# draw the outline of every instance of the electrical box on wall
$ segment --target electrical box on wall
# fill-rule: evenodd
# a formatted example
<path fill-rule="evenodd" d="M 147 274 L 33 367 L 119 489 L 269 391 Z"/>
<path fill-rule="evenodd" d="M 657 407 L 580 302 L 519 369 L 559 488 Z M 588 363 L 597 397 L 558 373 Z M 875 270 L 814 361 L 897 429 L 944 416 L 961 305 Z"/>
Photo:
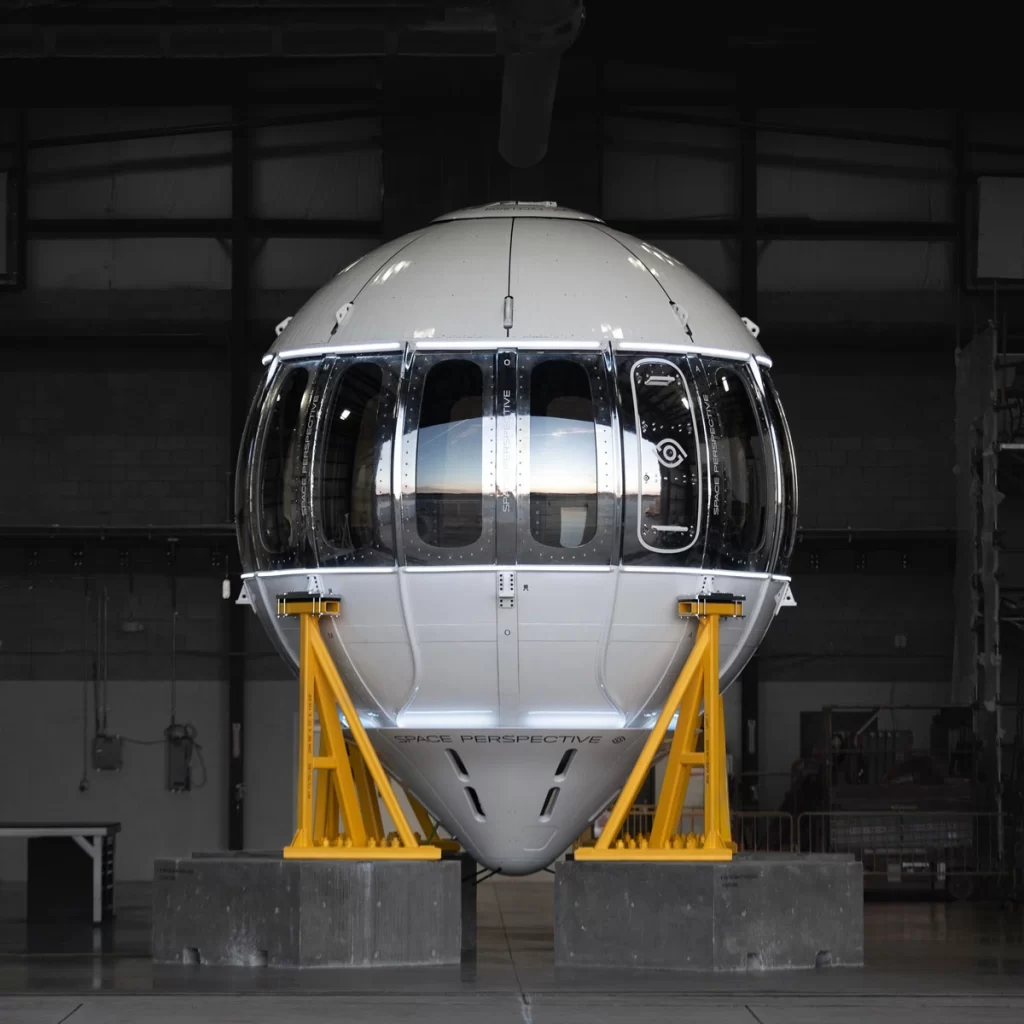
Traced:
<path fill-rule="evenodd" d="M 92 755 L 92 763 L 94 771 L 120 771 L 123 766 L 123 740 L 120 736 L 104 734 L 98 734 L 93 738 Z"/>
<path fill-rule="evenodd" d="M 171 723 L 165 731 L 166 745 L 166 788 L 173 792 L 188 792 L 191 788 L 191 762 L 193 742 L 191 734 L 186 726 Z"/>

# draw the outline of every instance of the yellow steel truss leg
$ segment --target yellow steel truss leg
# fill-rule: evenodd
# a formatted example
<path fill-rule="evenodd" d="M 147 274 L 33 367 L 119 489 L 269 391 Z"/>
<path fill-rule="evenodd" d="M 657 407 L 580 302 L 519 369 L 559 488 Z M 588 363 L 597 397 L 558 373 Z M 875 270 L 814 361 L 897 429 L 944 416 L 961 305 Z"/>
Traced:
<path fill-rule="evenodd" d="M 438 826 L 422 803 L 407 789 L 403 787 L 405 795 L 422 830 L 426 842 L 436 845 L 444 852 L 459 852 L 462 848 L 459 842 L 450 838 L 440 838 L 436 835 Z"/>
<path fill-rule="evenodd" d="M 742 615 L 742 600 L 722 596 L 679 602 L 679 615 L 696 617 L 699 623 L 694 646 L 676 681 L 597 842 L 591 847 L 579 847 L 573 855 L 580 860 L 697 861 L 729 861 L 735 848 L 731 838 L 725 744 L 724 707 L 719 688 L 719 618 Z M 623 823 L 664 739 L 673 716 L 679 713 L 650 836 L 619 838 Z M 699 765 L 704 769 L 704 821 L 702 834 L 672 835 L 678 825 L 692 768 Z M 698 723 L 703 705 L 703 751 L 697 752 Z"/>
<path fill-rule="evenodd" d="M 349 743 L 347 747 L 350 760 L 352 764 L 360 804 L 369 811 L 368 832 L 380 844 L 385 838 L 377 794 L 364 760 L 357 747 L 354 743 Z"/>
<path fill-rule="evenodd" d="M 285 858 L 440 860 L 441 850 L 437 845 L 421 845 L 411 829 L 320 634 L 320 616 L 339 614 L 339 601 L 304 595 L 278 599 L 278 614 L 298 616 L 300 628 L 300 729 L 297 828 L 292 843 L 283 850 Z M 397 831 L 389 842 L 384 835 L 377 793 L 384 802 Z M 314 726 L 318 715 L 321 730 L 319 751 L 314 752 Z M 343 715 L 353 739 L 346 741 L 338 711 Z"/>

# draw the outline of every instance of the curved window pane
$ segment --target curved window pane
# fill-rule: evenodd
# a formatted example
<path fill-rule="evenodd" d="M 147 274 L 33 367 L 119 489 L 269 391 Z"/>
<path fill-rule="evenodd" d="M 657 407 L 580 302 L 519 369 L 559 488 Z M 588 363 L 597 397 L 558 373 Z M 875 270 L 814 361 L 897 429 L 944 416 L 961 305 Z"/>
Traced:
<path fill-rule="evenodd" d="M 324 403 L 324 419 L 319 444 L 319 470 L 316 482 L 318 519 L 316 530 L 321 565 L 331 565 L 353 561 L 393 561 L 390 471 L 391 461 L 391 424 L 397 368 L 382 360 L 367 359 L 336 366 L 330 399 Z"/>
<path fill-rule="evenodd" d="M 470 546 L 480 540 L 483 530 L 483 374 L 480 365 L 466 360 L 446 360 L 435 365 L 428 371 L 421 400 L 416 451 L 416 528 L 419 538 L 431 547 L 456 548 Z"/>
<path fill-rule="evenodd" d="M 779 440 L 783 482 L 783 529 L 777 571 L 786 574 L 791 560 L 797 536 L 798 514 L 798 486 L 794 448 L 790 431 L 778 394 L 768 371 L 762 368 L 762 376 L 765 382 L 765 395 L 770 419 L 774 426 Z"/>
<path fill-rule="evenodd" d="M 252 521 L 250 492 L 256 473 L 256 449 L 257 429 L 270 379 L 270 371 L 263 375 L 248 413 L 235 463 L 234 496 L 235 524 L 243 571 L 255 571 L 257 564 L 254 530 L 258 529 L 258 525 Z"/>
<path fill-rule="evenodd" d="M 696 431 L 694 396 L 680 368 L 666 359 L 641 359 L 633 365 L 630 379 L 636 426 L 638 482 L 637 535 L 641 545 L 651 551 L 670 554 L 686 551 L 696 543 L 699 535 L 702 482 Z"/>
<path fill-rule="evenodd" d="M 302 542 L 300 485 L 303 478 L 300 423 L 311 374 L 307 367 L 287 367 L 272 395 L 263 437 L 258 504 L 259 532 L 263 547 L 272 555 L 281 555 L 298 548 Z"/>
<path fill-rule="evenodd" d="M 768 511 L 767 452 L 759 418 L 743 368 L 732 366 L 713 367 L 709 368 L 710 395 L 708 405 L 710 480 L 709 522 L 715 527 L 723 564 L 755 569 L 755 563 L 763 563 L 766 544 Z"/>
<path fill-rule="evenodd" d="M 530 528 L 533 539 L 544 546 L 558 548 L 578 548 L 593 540 L 597 527 L 598 488 L 597 455 L 593 401 L 587 372 L 581 365 L 565 360 L 548 360 L 534 367 L 530 376 Z"/>

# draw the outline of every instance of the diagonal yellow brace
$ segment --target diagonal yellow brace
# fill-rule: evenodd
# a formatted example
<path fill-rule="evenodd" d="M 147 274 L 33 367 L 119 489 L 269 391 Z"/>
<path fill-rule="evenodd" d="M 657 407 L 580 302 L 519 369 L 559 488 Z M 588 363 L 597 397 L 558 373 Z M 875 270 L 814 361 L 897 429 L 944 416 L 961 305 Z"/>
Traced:
<path fill-rule="evenodd" d="M 608 850 L 613 839 L 617 837 L 658 750 L 665 737 L 670 722 L 680 704 L 684 693 L 700 670 L 701 661 L 704 656 L 707 643 L 706 630 L 698 629 L 694 647 L 682 669 L 664 706 L 614 806 L 609 819 L 595 845 L 594 850 Z M 577 856 L 588 851 L 579 850 Z"/>
<path fill-rule="evenodd" d="M 347 745 L 349 757 L 353 767 L 356 786 L 361 804 L 368 820 L 366 822 L 367 832 L 380 842 L 385 838 L 377 794 L 363 758 L 356 745 L 352 743 Z"/>
<path fill-rule="evenodd" d="M 363 754 L 371 776 L 397 829 L 402 845 L 410 848 L 419 846 L 396 798 L 389 781 L 371 745 L 350 697 L 341 682 L 319 630 L 319 623 L 314 620 L 307 627 L 310 634 L 311 646 L 331 692 L 342 711 L 355 743 Z"/>
<path fill-rule="evenodd" d="M 285 858 L 344 859 L 399 859 L 438 860 L 442 854 L 438 845 L 420 845 L 410 828 L 320 633 L 320 616 L 339 614 L 338 600 L 302 597 L 279 599 L 279 614 L 298 616 L 300 625 L 300 756 L 298 790 L 297 830 L 291 844 L 283 850 Z M 378 792 L 395 824 L 399 837 L 388 844 L 383 832 Z M 318 715 L 320 723 L 320 749 L 314 753 L 314 725 Z M 339 715 L 339 707 L 353 736 L 351 744 L 346 740 Z M 338 833 L 344 823 L 344 841 Z"/>
<path fill-rule="evenodd" d="M 694 645 L 631 772 L 612 809 L 609 819 L 594 847 L 578 847 L 573 854 L 578 860 L 668 861 L 730 861 L 736 845 L 731 840 L 725 743 L 724 705 L 719 688 L 719 618 L 742 616 L 742 599 L 723 595 L 678 601 L 679 616 L 696 617 L 699 623 Z M 619 837 L 627 815 L 663 741 L 671 718 L 678 712 L 677 723 L 650 837 Z M 705 793 L 703 835 L 687 838 L 672 834 L 679 821 L 692 767 L 703 765 Z M 703 752 L 696 751 L 698 726 L 703 706 Z"/>
<path fill-rule="evenodd" d="M 679 822 L 692 768 L 705 763 L 705 755 L 696 753 L 697 734 L 700 712 L 703 671 L 701 665 L 684 692 L 679 709 L 679 714 L 662 785 L 661 798 L 658 802 L 650 839 L 650 846 L 663 847 L 668 843 Z"/>
<path fill-rule="evenodd" d="M 360 802 L 344 736 L 333 703 L 324 699 L 323 686 L 317 688 L 317 703 L 322 735 L 327 737 L 332 754 L 336 760 L 337 768 L 325 774 L 324 782 L 334 781 L 345 832 L 355 846 L 365 846 L 368 837 Z M 323 667 L 318 658 L 317 671 L 318 683 L 322 680 L 321 674 Z M 318 627 L 313 619 L 308 628 L 318 634 Z"/>

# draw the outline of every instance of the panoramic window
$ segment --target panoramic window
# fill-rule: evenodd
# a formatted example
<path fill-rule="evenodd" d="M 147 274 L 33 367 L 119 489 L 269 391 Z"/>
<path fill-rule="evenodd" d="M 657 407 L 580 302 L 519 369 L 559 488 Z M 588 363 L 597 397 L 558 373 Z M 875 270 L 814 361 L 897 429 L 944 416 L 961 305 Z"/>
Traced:
<path fill-rule="evenodd" d="M 483 374 L 480 366 L 467 360 L 446 360 L 434 365 L 428 372 L 423 388 L 416 445 L 416 532 L 423 542 L 437 548 L 458 548 L 472 545 L 481 539 L 484 518 L 483 439 Z"/>
<path fill-rule="evenodd" d="M 787 420 L 773 382 L 767 370 L 761 369 L 765 385 L 765 395 L 770 419 L 774 426 L 779 443 L 783 480 L 783 530 L 777 571 L 784 574 L 788 569 L 797 537 L 798 487 L 793 443 Z"/>
<path fill-rule="evenodd" d="M 632 367 L 631 378 L 638 448 L 637 533 L 641 544 L 649 550 L 664 553 L 681 553 L 694 545 L 700 532 L 701 476 L 697 444 L 693 397 L 681 370 L 674 363 L 661 359 L 642 359 Z"/>
<path fill-rule="evenodd" d="M 711 474 L 710 515 L 719 528 L 723 552 L 727 557 L 740 559 L 758 553 L 765 543 L 768 511 L 767 486 L 767 454 L 763 433 L 743 369 L 732 366 L 721 366 L 710 370 L 709 451 Z"/>
<path fill-rule="evenodd" d="M 321 465 L 319 538 L 335 558 L 342 558 L 382 545 L 377 513 L 377 488 L 379 423 L 384 402 L 390 407 L 390 395 L 384 395 L 384 372 L 375 362 L 355 362 L 344 368 L 326 414 Z M 389 537 L 384 544 L 386 551 L 391 547 Z"/>
<path fill-rule="evenodd" d="M 305 367 L 291 367 L 285 369 L 272 397 L 263 440 L 259 505 L 260 535 L 265 549 L 272 554 L 282 554 L 300 546 L 301 508 L 299 489 L 302 477 L 300 436 L 299 429 L 304 399 L 310 379 L 310 371 Z"/>
<path fill-rule="evenodd" d="M 579 548 L 593 540 L 597 527 L 598 492 L 597 453 L 593 404 L 587 371 L 583 366 L 567 360 L 553 359 L 536 364 L 530 375 L 529 465 L 530 469 L 530 529 L 533 539 L 544 546 L 558 548 Z"/>

